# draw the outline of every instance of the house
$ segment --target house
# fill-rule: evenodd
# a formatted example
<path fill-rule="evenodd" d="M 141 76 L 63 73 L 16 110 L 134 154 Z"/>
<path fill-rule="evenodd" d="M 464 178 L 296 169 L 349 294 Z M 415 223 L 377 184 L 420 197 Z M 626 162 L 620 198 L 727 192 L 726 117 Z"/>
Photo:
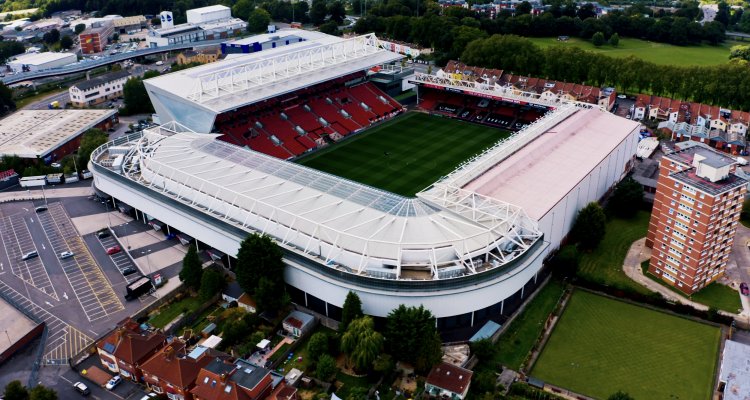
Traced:
<path fill-rule="evenodd" d="M 632 117 L 633 120 L 643 120 L 645 117 L 649 107 L 650 103 L 650 95 L 639 94 L 636 99 L 633 110 Z"/>
<path fill-rule="evenodd" d="M 425 381 L 425 389 L 424 398 L 435 399 L 441 399 L 462 400 L 466 398 L 470 385 L 473 372 L 457 366 L 442 362 L 431 370 Z"/>
<path fill-rule="evenodd" d="M 284 330 L 289 334 L 296 337 L 300 337 L 309 331 L 313 327 L 315 320 L 314 316 L 298 311 L 292 311 L 285 319 L 282 325 Z"/>
<path fill-rule="evenodd" d="M 215 48 L 211 49 L 188 50 L 181 53 L 177 55 L 176 60 L 179 65 L 194 63 L 198 63 L 203 64 L 214 62 L 218 60 L 221 55 L 221 51 L 220 48 Z"/>
<path fill-rule="evenodd" d="M 122 96 L 124 92 L 124 86 L 130 75 L 129 71 L 122 70 L 103 75 L 92 79 L 73 84 L 69 89 L 69 94 L 72 104 L 76 107 L 85 107 L 101 103 Z"/>
<path fill-rule="evenodd" d="M 198 345 L 193 351 L 188 352 L 185 342 L 175 339 L 142 364 L 143 379 L 148 388 L 155 393 L 163 393 L 168 395 L 171 400 L 191 400 L 193 397 L 190 391 L 194 386 L 200 370 L 218 357 L 225 359 L 230 357 L 220 352 Z"/>
<path fill-rule="evenodd" d="M 223 291 L 221 296 L 224 301 L 229 302 L 237 302 L 238 306 L 244 309 L 248 312 L 253 313 L 257 312 L 257 307 L 256 303 L 252 297 L 246 293 L 244 291 L 236 281 L 234 281 L 228 285 Z"/>
<path fill-rule="evenodd" d="M 198 375 L 195 387 L 191 390 L 194 400 L 263 400 L 272 392 L 274 382 L 270 370 L 256 366 L 240 359 L 236 360 L 234 363 L 224 359 L 214 358 L 210 363 L 202 368 Z"/>
<path fill-rule="evenodd" d="M 162 333 L 144 330 L 134 321 L 129 318 L 119 323 L 111 333 L 97 343 L 97 351 L 102 365 L 108 370 L 114 373 L 118 373 L 124 378 L 139 382 L 142 376 L 141 365 L 162 348 L 166 345 L 166 336 Z"/>

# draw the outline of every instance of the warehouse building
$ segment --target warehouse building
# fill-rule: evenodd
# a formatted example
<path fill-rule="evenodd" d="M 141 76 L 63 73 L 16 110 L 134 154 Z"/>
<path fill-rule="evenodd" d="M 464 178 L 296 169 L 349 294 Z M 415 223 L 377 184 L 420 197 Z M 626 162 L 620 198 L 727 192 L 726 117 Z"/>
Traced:
<path fill-rule="evenodd" d="M 76 63 L 78 60 L 76 54 L 70 53 L 42 52 L 44 53 L 30 53 L 19 55 L 13 60 L 8 62 L 8 66 L 15 72 L 28 72 L 45 70 L 62 67 L 71 64 Z"/>

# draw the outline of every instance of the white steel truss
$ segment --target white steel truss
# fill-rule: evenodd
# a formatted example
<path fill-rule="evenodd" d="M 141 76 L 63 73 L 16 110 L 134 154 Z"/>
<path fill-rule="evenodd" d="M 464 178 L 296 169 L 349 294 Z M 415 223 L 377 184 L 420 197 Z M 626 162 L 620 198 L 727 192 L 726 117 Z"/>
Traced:
<path fill-rule="evenodd" d="M 282 80 L 293 79 L 297 76 L 328 68 L 348 61 L 365 58 L 377 53 L 387 52 L 373 33 L 347 39 L 333 43 L 323 44 L 312 47 L 251 61 L 246 63 L 208 72 L 197 76 L 195 86 L 187 98 L 198 103 L 202 103 L 264 85 L 270 84 Z"/>
<path fill-rule="evenodd" d="M 558 98 L 554 101 L 543 98 L 542 94 L 531 92 L 523 91 L 509 84 L 504 86 L 498 84 L 494 84 L 456 79 L 448 76 L 442 77 L 420 73 L 416 73 L 414 77 L 410 81 L 411 83 L 432 85 L 444 88 L 458 89 L 462 92 L 482 97 L 486 97 L 497 98 L 511 102 L 523 102 L 541 105 L 553 108 L 568 104 L 578 108 L 589 109 L 598 108 L 604 110 L 601 106 L 594 104 Z"/>

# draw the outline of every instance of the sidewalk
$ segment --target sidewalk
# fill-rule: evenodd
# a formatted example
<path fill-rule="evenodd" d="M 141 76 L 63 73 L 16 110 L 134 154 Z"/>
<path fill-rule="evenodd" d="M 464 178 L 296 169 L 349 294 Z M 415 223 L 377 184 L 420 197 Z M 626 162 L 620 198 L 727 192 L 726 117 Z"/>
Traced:
<path fill-rule="evenodd" d="M 640 266 L 641 262 L 649 260 L 651 256 L 651 249 L 645 246 L 646 238 L 641 238 L 632 244 L 626 256 L 623 267 L 625 274 L 639 284 L 652 291 L 661 294 L 665 299 L 687 305 L 699 310 L 706 310 L 710 308 L 703 304 L 692 301 L 678 294 L 648 277 L 644 275 Z M 721 310 L 719 312 L 725 315 L 732 316 L 738 319 L 748 320 L 750 316 L 750 304 L 745 296 L 740 296 L 744 309 L 742 313 L 738 314 L 729 313 Z"/>
<path fill-rule="evenodd" d="M 91 187 L 87 186 L 85 187 L 51 187 L 45 188 L 46 197 L 48 198 L 74 197 L 89 196 L 93 193 Z M 30 190 L 17 190 L 6 192 L 0 192 L 0 203 L 14 201 L 43 199 L 42 190 L 38 188 L 35 188 Z"/>

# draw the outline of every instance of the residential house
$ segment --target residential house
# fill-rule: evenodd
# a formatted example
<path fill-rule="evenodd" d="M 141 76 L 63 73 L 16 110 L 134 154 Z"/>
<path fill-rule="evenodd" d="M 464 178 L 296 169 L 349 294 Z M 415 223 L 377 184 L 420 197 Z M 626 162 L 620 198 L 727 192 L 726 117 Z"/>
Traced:
<path fill-rule="evenodd" d="M 142 376 L 141 365 L 162 348 L 166 345 L 166 336 L 161 333 L 142 329 L 136 322 L 129 318 L 120 323 L 111 333 L 97 343 L 97 351 L 102 365 L 108 370 L 114 373 L 118 373 L 124 378 L 139 382 Z"/>
<path fill-rule="evenodd" d="M 473 373 L 472 371 L 453 365 L 443 362 L 438 365 L 433 367 L 426 379 L 424 397 L 431 399 L 442 399 L 461 400 L 466 399 L 469 389 Z"/>
<path fill-rule="evenodd" d="M 309 331 L 314 326 L 315 318 L 311 315 L 298 311 L 293 311 L 285 318 L 282 324 L 284 330 L 289 334 L 296 337 L 300 337 Z"/>
<path fill-rule="evenodd" d="M 639 94 L 637 97 L 633 107 L 632 118 L 634 120 L 642 120 L 646 117 L 650 103 L 650 95 Z"/>
<path fill-rule="evenodd" d="M 200 370 L 218 357 L 226 359 L 228 355 L 199 345 L 192 351 L 188 352 L 185 342 L 175 339 L 143 363 L 141 367 L 145 384 L 152 392 L 165 394 L 172 400 L 191 400 L 193 397 L 190 391 L 194 386 Z"/>
<path fill-rule="evenodd" d="M 227 302 L 231 302 L 233 301 L 237 302 L 238 306 L 242 308 L 251 313 L 257 312 L 257 307 L 256 303 L 252 297 L 246 293 L 242 289 L 236 281 L 234 281 L 225 287 L 222 293 L 222 299 Z"/>
<path fill-rule="evenodd" d="M 227 360 L 214 358 L 210 363 L 202 368 L 198 375 L 195 387 L 190 390 L 195 400 L 263 400 L 272 392 L 274 382 L 270 370 L 256 366 L 240 359 L 233 363 Z"/>

